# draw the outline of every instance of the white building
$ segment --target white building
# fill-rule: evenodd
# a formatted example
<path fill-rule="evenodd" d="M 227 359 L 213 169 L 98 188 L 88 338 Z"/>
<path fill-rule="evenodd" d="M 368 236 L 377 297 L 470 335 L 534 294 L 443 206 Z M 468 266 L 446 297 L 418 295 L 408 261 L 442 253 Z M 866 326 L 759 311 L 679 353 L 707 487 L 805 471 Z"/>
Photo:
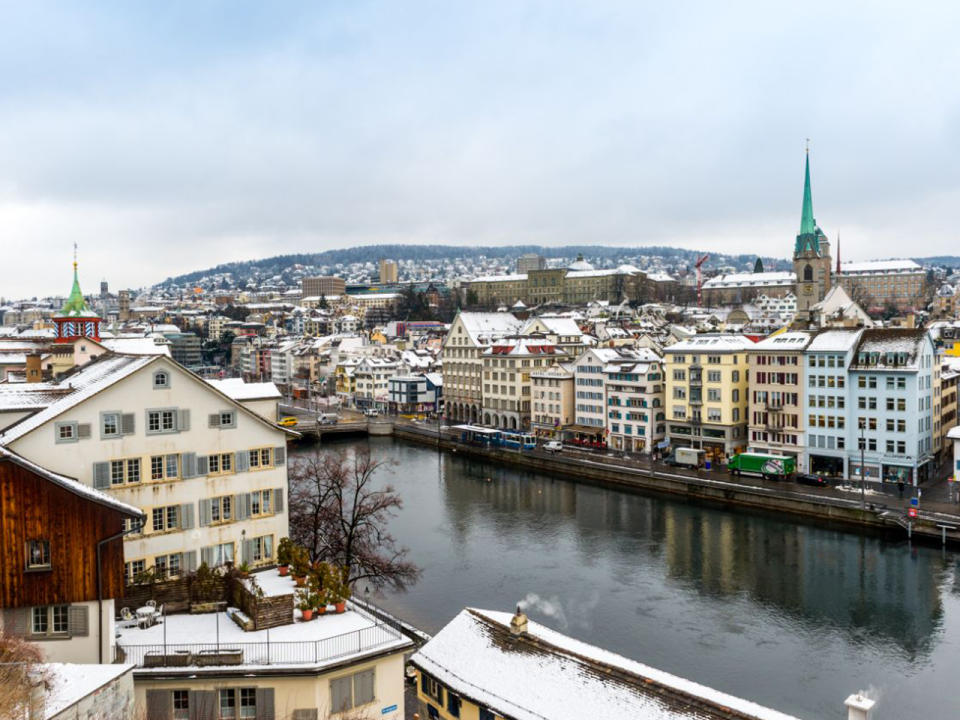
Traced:
<path fill-rule="evenodd" d="M 290 434 L 166 357 L 106 355 L 52 385 L 61 392 L 47 394 L 45 407 L 2 431 L 0 444 L 58 473 L 71 476 L 145 512 L 147 519 L 142 531 L 126 537 L 124 549 L 128 581 L 151 568 L 164 575 L 175 576 L 204 562 L 213 566 L 229 561 L 265 564 L 273 560 L 278 539 L 288 533 L 286 439 Z M 6 388 L 0 387 L 0 411 L 3 407 Z"/>
<path fill-rule="evenodd" d="M 634 350 L 622 349 L 617 357 L 604 364 L 604 391 L 607 414 L 606 424 L 608 445 L 613 449 L 631 452 L 650 454 L 657 444 L 664 439 L 666 427 L 664 406 L 665 388 L 663 358 L 650 349 Z"/>

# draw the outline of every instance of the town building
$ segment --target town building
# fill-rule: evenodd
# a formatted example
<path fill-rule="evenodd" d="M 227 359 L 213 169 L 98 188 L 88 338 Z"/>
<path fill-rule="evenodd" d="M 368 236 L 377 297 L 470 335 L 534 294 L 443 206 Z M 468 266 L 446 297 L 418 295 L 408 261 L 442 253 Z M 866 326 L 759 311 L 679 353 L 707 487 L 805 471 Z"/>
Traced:
<path fill-rule="evenodd" d="M 857 422 L 848 424 L 847 454 L 851 477 L 860 478 L 860 454 L 856 440 L 865 443 L 864 464 L 866 480 L 874 482 L 902 482 L 915 486 L 931 477 L 933 469 L 933 408 L 935 377 L 935 355 L 932 341 L 926 330 L 918 329 L 864 329 L 850 366 L 849 377 L 852 399 L 850 414 Z"/>
<path fill-rule="evenodd" d="M 736 335 L 702 334 L 680 341 L 664 349 L 667 365 L 666 377 L 667 435 L 671 445 L 703 449 L 709 459 L 718 463 L 725 457 L 742 451 L 747 447 L 748 377 L 747 351 L 753 344 L 747 337 Z"/>
<path fill-rule="evenodd" d="M 904 312 L 925 308 L 928 289 L 926 272 L 915 261 L 907 259 L 896 259 L 841 263 L 836 280 L 846 290 L 848 294 L 869 312 L 878 313 L 888 309 Z"/>
<path fill-rule="evenodd" d="M 0 446 L 0 617 L 3 633 L 23 638 L 37 645 L 49 661 L 65 663 L 113 663 L 115 599 L 124 595 L 124 560 L 122 535 L 125 527 L 136 527 L 142 520 L 141 510 L 105 493 L 93 489 L 71 477 L 47 469 L 6 448 Z"/>
<path fill-rule="evenodd" d="M 606 720 L 797 720 L 787 715 L 706 687 L 579 641 L 532 621 L 518 608 L 516 614 L 468 608 L 462 611 L 409 659 L 416 673 L 417 699 L 421 718 L 480 720 L 581 720 L 591 717 Z"/>
<path fill-rule="evenodd" d="M 513 336 L 502 338 L 491 343 L 482 353 L 483 381 L 482 403 L 483 407 L 483 425 L 514 430 L 531 430 L 531 403 L 532 385 L 529 373 L 567 359 L 566 353 L 542 337 L 534 336 Z"/>
<path fill-rule="evenodd" d="M 804 351 L 811 339 L 810 333 L 800 331 L 774 334 L 747 349 L 749 377 L 749 405 L 748 420 L 749 446 L 752 451 L 796 457 L 802 470 L 806 445 L 804 433 L 805 375 Z"/>
<path fill-rule="evenodd" d="M 340 296 L 346 294 L 346 284 L 343 278 L 335 276 L 321 276 L 317 277 L 307 277 L 302 279 L 302 297 L 323 297 Z"/>
<path fill-rule="evenodd" d="M 531 371 L 531 428 L 538 436 L 548 438 L 558 438 L 564 427 L 573 423 L 575 418 L 574 371 L 569 364 L 554 363 L 543 369 Z"/>
<path fill-rule="evenodd" d="M 516 266 L 516 273 L 521 274 L 527 273 L 531 271 L 542 270 L 547 267 L 547 262 L 545 257 L 536 253 L 528 253 L 522 255 L 516 259 L 515 268 Z"/>
<path fill-rule="evenodd" d="M 405 375 L 391 377 L 388 382 L 388 397 L 391 411 L 402 414 L 432 412 L 442 407 L 442 376 L 438 373 L 425 373 L 418 375 Z"/>
<path fill-rule="evenodd" d="M 574 425 L 564 428 L 568 436 L 574 443 L 598 446 L 606 444 L 607 426 L 607 414 L 605 394 L 605 377 L 604 370 L 609 362 L 613 362 L 622 357 L 618 349 L 608 348 L 590 348 L 584 352 L 572 363 L 575 379 L 575 416 Z"/>
<path fill-rule="evenodd" d="M 664 400 L 665 392 L 664 367 L 662 357 L 650 349 L 631 350 L 621 349 L 618 357 L 607 362 L 604 366 L 604 392 L 607 415 L 606 425 L 608 446 L 613 449 L 626 452 L 650 454 L 664 438 L 666 430 Z"/>
<path fill-rule="evenodd" d="M 398 265 L 396 261 L 385 259 L 379 259 L 379 281 L 381 284 L 398 283 Z"/>
<path fill-rule="evenodd" d="M 461 422 L 481 423 L 483 408 L 483 353 L 494 341 L 520 331 L 523 323 L 510 313 L 494 313 L 460 312 L 454 319 L 442 344 L 442 367 L 446 417 Z"/>
<path fill-rule="evenodd" d="M 231 561 L 255 566 L 272 563 L 279 538 L 287 535 L 286 489 L 286 438 L 294 433 L 279 427 L 164 356 L 105 355 L 52 384 L 38 401 L 43 407 L 2 431 L 0 445 L 55 472 L 77 477 L 80 482 L 141 510 L 148 516 L 144 526 L 124 539 L 127 581 L 179 575 L 204 563 L 212 567 Z M 8 391 L 13 405 L 21 402 L 17 390 L 0 386 L 0 408 L 5 407 Z"/>

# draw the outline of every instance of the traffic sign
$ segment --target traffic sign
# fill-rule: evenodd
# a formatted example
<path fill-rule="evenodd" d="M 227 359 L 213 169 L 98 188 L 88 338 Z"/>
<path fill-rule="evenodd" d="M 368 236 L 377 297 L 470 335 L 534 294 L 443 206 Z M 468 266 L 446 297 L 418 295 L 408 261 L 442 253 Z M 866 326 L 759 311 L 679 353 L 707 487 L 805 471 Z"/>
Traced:
<path fill-rule="evenodd" d="M 917 518 L 918 514 L 918 510 L 914 507 L 910 507 L 909 509 L 908 507 L 908 517 L 913 518 Z"/>

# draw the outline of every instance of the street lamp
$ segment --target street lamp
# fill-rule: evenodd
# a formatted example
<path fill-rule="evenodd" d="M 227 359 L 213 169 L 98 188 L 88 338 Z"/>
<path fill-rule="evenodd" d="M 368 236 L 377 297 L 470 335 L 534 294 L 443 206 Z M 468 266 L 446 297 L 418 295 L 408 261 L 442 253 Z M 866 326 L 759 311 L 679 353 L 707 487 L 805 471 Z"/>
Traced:
<path fill-rule="evenodd" d="M 865 437 L 865 431 L 866 423 L 864 419 L 859 420 L 860 438 L 860 454 L 861 498 L 861 511 L 865 511 L 865 469 L 864 465 Z"/>

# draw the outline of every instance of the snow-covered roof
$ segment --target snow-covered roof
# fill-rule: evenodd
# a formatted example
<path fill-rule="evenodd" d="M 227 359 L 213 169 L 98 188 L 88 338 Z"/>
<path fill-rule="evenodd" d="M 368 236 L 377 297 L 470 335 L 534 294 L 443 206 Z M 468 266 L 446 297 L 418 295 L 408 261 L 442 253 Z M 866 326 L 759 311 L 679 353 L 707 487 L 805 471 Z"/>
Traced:
<path fill-rule="evenodd" d="M 526 273 L 513 273 L 513 274 L 482 276 L 469 281 L 470 283 L 479 282 L 500 282 L 521 281 L 525 281 L 528 277 Z"/>
<path fill-rule="evenodd" d="M 231 398 L 238 401 L 268 399 L 279 399 L 283 397 L 273 382 L 256 383 L 247 383 L 239 378 L 229 378 L 221 380 L 209 379 L 205 381 Z"/>
<path fill-rule="evenodd" d="M 95 692 L 132 670 L 134 666 L 130 664 L 86 664 L 64 663 L 47 663 L 40 667 L 47 672 L 48 689 L 44 696 L 43 720 L 50 720 Z"/>
<path fill-rule="evenodd" d="M 676 282 L 676 279 L 664 272 L 658 272 L 647 273 L 647 280 L 654 282 Z"/>
<path fill-rule="evenodd" d="M 882 369 L 913 370 L 918 368 L 918 357 L 925 341 L 929 339 L 926 329 L 872 328 L 864 331 L 850 368 L 867 369 Z M 866 362 L 860 362 L 861 357 L 865 357 Z"/>
<path fill-rule="evenodd" d="M 510 633 L 511 614 L 466 608 L 411 657 L 411 663 L 460 695 L 494 711 L 498 715 L 519 720 L 580 720 L 597 717 L 607 720 L 709 720 L 714 719 L 797 720 L 785 714 L 715 690 L 574 639 L 529 620 L 526 633 L 517 636 Z"/>
<path fill-rule="evenodd" d="M 565 337 L 579 337 L 584 334 L 574 319 L 567 317 L 543 317 L 531 318 L 522 329 L 521 333 L 525 334 L 530 332 L 536 327 L 538 323 L 544 326 L 549 334 Z"/>
<path fill-rule="evenodd" d="M 99 343 L 112 352 L 131 355 L 162 355 L 170 357 L 170 348 L 169 343 L 165 338 L 147 337 L 118 337 L 109 339 L 102 339 Z"/>
<path fill-rule="evenodd" d="M 913 260 L 905 259 L 893 259 L 889 260 L 874 260 L 870 261 L 841 263 L 841 274 L 892 274 L 922 272 L 922 267 Z"/>
<path fill-rule="evenodd" d="M 856 345 L 863 331 L 860 329 L 832 329 L 820 331 L 816 333 L 806 350 L 809 352 L 835 352 L 839 353 L 846 352 Z"/>
<path fill-rule="evenodd" d="M 757 287 L 791 285 L 796 283 L 796 274 L 787 270 L 779 272 L 749 273 L 740 273 L 719 275 L 704 281 L 702 285 L 702 289 L 711 289 L 745 287 Z"/>
<path fill-rule="evenodd" d="M 674 354 L 684 352 L 705 352 L 710 353 L 739 352 L 754 347 L 754 343 L 747 337 L 740 335 L 699 334 L 679 341 L 668 347 L 665 351 Z"/>
<path fill-rule="evenodd" d="M 51 471 L 0 445 L 0 459 L 12 462 L 75 494 L 124 513 L 132 517 L 140 517 L 144 514 L 141 509 L 120 501 L 108 494 L 86 485 L 75 478 L 59 474 Z"/>
<path fill-rule="evenodd" d="M 458 316 L 463 325 L 465 331 L 474 343 L 488 342 L 492 339 L 519 332 L 522 326 L 523 322 L 510 313 L 472 312 L 461 312 Z"/>
<path fill-rule="evenodd" d="M 504 356 L 517 357 L 553 355 L 558 356 L 566 356 L 564 350 L 551 343 L 534 338 L 512 339 L 493 342 L 483 353 L 484 356 Z"/>
<path fill-rule="evenodd" d="M 812 338 L 811 333 L 799 331 L 780 333 L 766 338 L 754 344 L 751 350 L 762 351 L 803 351 Z"/>

